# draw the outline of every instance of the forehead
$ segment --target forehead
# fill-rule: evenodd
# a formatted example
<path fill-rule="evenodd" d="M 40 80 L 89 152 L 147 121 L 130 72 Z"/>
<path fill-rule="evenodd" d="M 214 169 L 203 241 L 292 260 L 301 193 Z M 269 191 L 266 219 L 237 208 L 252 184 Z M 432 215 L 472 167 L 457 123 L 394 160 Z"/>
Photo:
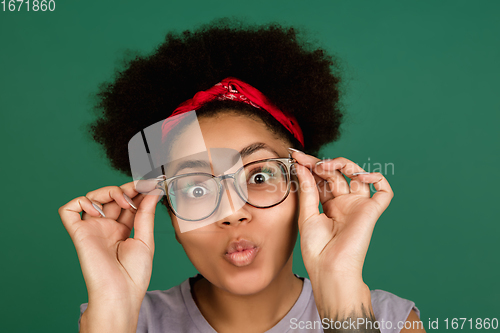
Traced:
<path fill-rule="evenodd" d="M 200 125 L 203 136 L 208 147 L 219 147 L 230 148 L 238 150 L 253 142 L 259 141 L 271 145 L 276 141 L 272 132 L 265 125 L 262 120 L 243 115 L 231 114 L 221 114 L 217 116 L 209 118 L 201 118 Z"/>
<path fill-rule="evenodd" d="M 172 159 L 180 158 L 205 151 L 211 148 L 228 148 L 240 151 L 250 145 L 257 143 L 262 143 L 261 148 L 265 145 L 264 149 L 253 149 L 258 150 L 277 151 L 282 143 L 262 122 L 243 115 L 227 114 L 222 114 L 214 117 L 207 117 L 199 118 L 198 121 L 191 124 L 179 135 L 172 148 L 170 153 Z"/>

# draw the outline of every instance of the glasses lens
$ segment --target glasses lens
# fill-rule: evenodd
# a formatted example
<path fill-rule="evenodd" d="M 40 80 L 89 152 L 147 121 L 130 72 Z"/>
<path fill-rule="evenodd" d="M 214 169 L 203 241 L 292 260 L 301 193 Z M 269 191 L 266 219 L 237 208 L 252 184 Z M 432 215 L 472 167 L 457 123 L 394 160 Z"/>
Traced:
<path fill-rule="evenodd" d="M 288 191 L 288 179 L 286 166 L 282 163 L 278 161 L 264 161 L 250 164 L 244 167 L 235 178 L 240 193 L 247 202 L 257 207 L 268 207 L 279 203 L 286 195 Z"/>
<path fill-rule="evenodd" d="M 211 177 L 207 175 L 186 175 L 186 176 L 178 178 L 170 183 L 168 189 L 168 194 L 171 205 L 174 210 L 179 217 L 185 220 L 200 220 L 209 216 L 216 207 L 218 194 L 218 186 L 216 181 Z"/>

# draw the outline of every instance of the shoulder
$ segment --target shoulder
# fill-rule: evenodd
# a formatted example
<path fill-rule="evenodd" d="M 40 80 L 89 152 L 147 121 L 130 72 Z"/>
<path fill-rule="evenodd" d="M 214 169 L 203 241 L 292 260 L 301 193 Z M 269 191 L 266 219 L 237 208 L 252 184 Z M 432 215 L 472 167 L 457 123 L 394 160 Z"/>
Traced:
<path fill-rule="evenodd" d="M 156 308 L 159 306 L 173 310 L 179 307 L 179 304 L 183 303 L 183 298 L 181 290 L 182 283 L 167 290 L 159 290 L 147 291 L 144 298 L 143 303 L 143 307 L 150 309 Z"/>
<path fill-rule="evenodd" d="M 384 290 L 377 289 L 370 290 L 372 307 L 376 320 L 380 326 L 380 333 L 386 333 L 425 332 L 423 325 L 420 321 L 420 312 L 413 301 L 403 298 Z M 305 321 L 310 322 L 319 321 L 320 319 L 315 303 L 314 296 L 312 292 L 312 288 L 308 279 L 304 277 L 304 287 L 311 289 L 310 301 L 305 305 L 305 309 L 299 319 Z"/>
<path fill-rule="evenodd" d="M 138 328 L 137 332 L 159 332 L 171 330 L 174 331 L 189 331 L 191 321 L 187 309 L 185 297 L 182 288 L 186 289 L 185 284 L 190 282 L 187 280 L 182 283 L 167 290 L 160 290 L 148 291 L 144 297 L 139 316 Z"/>
<path fill-rule="evenodd" d="M 189 325 L 190 321 L 182 290 L 183 285 L 190 282 L 187 280 L 182 283 L 167 290 L 159 290 L 147 291 L 142 302 L 139 317 L 137 328 L 137 332 L 161 332 L 170 329 L 174 331 L 189 331 Z M 85 303 L 80 306 L 80 318 L 87 307 L 88 303 Z"/>
<path fill-rule="evenodd" d="M 172 311 L 176 312 L 179 311 L 180 305 L 184 303 L 182 294 L 181 289 L 182 284 L 173 287 L 167 290 L 161 290 L 147 291 L 144 297 L 141 307 L 141 315 L 154 313 L 160 308 L 164 310 L 168 309 L 170 312 Z M 84 303 L 80 305 L 80 309 L 81 315 L 87 309 L 88 303 Z"/>
<path fill-rule="evenodd" d="M 370 290 L 371 294 L 371 302 L 375 317 L 379 324 L 384 326 L 385 329 L 381 329 L 381 332 L 397 332 L 404 331 L 406 321 L 412 321 L 414 320 L 419 321 L 420 316 L 420 312 L 413 301 L 402 298 L 390 292 L 378 289 Z M 417 323 L 413 324 L 414 328 L 418 326 Z M 411 332 L 411 330 L 406 330 L 407 332 Z M 409 324 L 405 327 L 408 328 Z"/>
<path fill-rule="evenodd" d="M 376 289 L 374 290 L 370 290 L 372 302 L 372 306 L 375 307 L 381 311 L 388 311 L 403 307 L 405 309 L 409 312 L 414 307 L 418 315 L 420 315 L 420 313 L 414 302 L 410 300 L 402 298 L 390 292 L 384 290 Z"/>
<path fill-rule="evenodd" d="M 420 317 L 420 312 L 419 310 L 413 301 L 400 297 L 388 291 L 377 289 L 370 290 L 371 296 L 371 302 L 376 320 L 380 322 L 384 321 L 385 323 L 389 322 L 389 327 L 392 323 L 393 328 L 397 328 L 398 322 L 402 322 L 403 327 L 406 320 L 410 318 Z M 314 297 L 312 291 L 309 279 L 304 278 L 305 286 L 311 289 L 311 301 L 315 305 Z M 386 330 L 386 332 L 399 332 L 400 330 Z"/>
<path fill-rule="evenodd" d="M 147 291 L 143 300 L 141 308 L 141 312 L 149 313 L 147 314 L 152 315 L 157 315 L 159 310 L 165 311 L 169 313 L 174 313 L 179 312 L 184 310 L 183 308 L 184 302 L 181 290 L 181 284 L 173 287 L 167 290 L 159 290 Z"/>

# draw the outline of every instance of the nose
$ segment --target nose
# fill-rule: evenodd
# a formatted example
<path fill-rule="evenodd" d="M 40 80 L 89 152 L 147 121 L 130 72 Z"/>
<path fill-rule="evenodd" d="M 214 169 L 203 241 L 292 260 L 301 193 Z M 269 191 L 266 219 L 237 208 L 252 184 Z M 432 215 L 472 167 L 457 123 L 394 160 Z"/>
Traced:
<path fill-rule="evenodd" d="M 224 228 L 232 226 L 236 226 L 243 222 L 250 222 L 252 217 L 248 209 L 251 206 L 241 199 L 241 198 L 236 191 L 234 184 L 234 179 L 223 179 L 223 191 L 219 208 L 218 213 L 220 216 L 216 223 L 219 227 Z"/>
<path fill-rule="evenodd" d="M 236 211 L 232 214 L 224 218 L 217 221 L 217 225 L 222 228 L 224 228 L 232 226 L 238 226 L 240 223 L 245 222 L 247 223 L 251 221 L 251 215 L 247 209 L 250 205 L 245 205 L 238 210 Z"/>

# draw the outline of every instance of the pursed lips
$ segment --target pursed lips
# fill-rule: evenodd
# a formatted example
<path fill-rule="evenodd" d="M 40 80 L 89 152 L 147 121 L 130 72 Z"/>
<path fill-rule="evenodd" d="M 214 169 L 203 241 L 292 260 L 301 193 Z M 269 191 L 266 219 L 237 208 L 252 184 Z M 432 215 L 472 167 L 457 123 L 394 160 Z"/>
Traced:
<path fill-rule="evenodd" d="M 240 267 L 246 266 L 251 264 L 254 260 L 259 250 L 255 243 L 245 239 L 241 239 L 237 241 L 232 241 L 227 248 L 224 256 L 227 261 L 235 266 Z"/>

